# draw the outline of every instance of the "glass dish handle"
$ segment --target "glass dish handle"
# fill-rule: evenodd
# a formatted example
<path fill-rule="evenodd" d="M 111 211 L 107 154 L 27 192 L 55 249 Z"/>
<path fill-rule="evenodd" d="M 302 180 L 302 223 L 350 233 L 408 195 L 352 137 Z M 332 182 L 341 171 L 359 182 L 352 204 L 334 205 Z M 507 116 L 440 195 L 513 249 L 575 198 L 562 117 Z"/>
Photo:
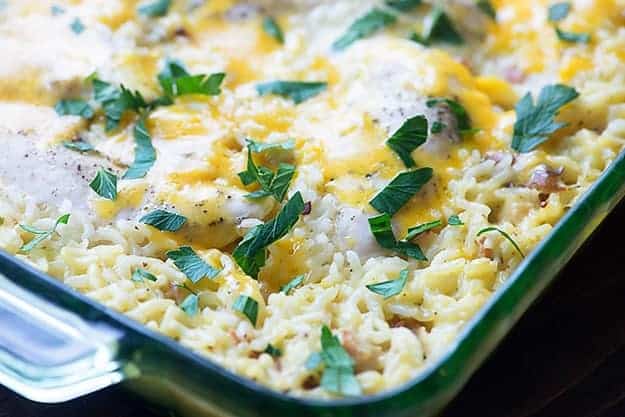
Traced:
<path fill-rule="evenodd" d="M 4 271 L 5 275 L 0 274 L 0 384 L 31 400 L 50 403 L 67 401 L 122 381 L 126 375 L 116 357 L 118 342 L 121 336 L 119 332 L 103 324 L 89 323 L 76 314 L 68 311 L 16 285 L 15 271 Z M 28 273 L 27 266 L 21 273 Z"/>

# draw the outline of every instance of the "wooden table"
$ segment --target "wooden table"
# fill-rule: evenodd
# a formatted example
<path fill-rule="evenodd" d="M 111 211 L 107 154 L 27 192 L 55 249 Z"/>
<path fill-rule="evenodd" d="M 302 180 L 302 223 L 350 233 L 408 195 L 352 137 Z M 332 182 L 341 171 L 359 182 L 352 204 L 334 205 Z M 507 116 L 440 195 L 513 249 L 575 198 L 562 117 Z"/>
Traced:
<path fill-rule="evenodd" d="M 551 288 L 527 314 L 441 417 L 625 417 L 625 272 L 625 205 L 621 205 L 603 224 L 601 228 L 562 273 Z M 69 403 L 51 406 L 31 403 L 0 387 L 0 417 L 156 417 L 138 400 L 117 387 Z"/>

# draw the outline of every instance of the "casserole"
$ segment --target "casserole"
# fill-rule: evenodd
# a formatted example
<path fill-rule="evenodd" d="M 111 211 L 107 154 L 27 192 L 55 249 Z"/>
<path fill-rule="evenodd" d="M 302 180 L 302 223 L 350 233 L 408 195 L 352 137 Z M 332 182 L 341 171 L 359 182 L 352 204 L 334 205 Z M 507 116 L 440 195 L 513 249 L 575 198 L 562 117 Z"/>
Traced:
<path fill-rule="evenodd" d="M 449 351 L 415 380 L 403 387 L 383 394 L 354 400 L 325 401 L 295 398 L 274 392 L 235 375 L 164 337 L 115 312 L 69 290 L 61 284 L 4 253 L 0 257 L 0 266 L 3 272 L 1 300 L 3 331 L 0 335 L 2 350 L 0 383 L 35 401 L 52 402 L 65 401 L 120 382 L 152 402 L 185 415 L 287 416 L 296 413 L 305 416 L 392 416 L 435 415 L 449 402 L 522 315 L 607 215 L 625 195 L 625 155 L 620 155 L 539 246 L 523 263 L 471 321 Z M 53 358 L 25 357 L 24 352 L 45 352 L 51 347 L 70 352 L 66 355 L 55 354 Z M 27 336 L 47 330 L 49 338 L 33 339 Z M 5 324 L 19 318 L 24 321 L 24 328 Z M 102 330 L 95 335 L 93 329 Z"/>
<path fill-rule="evenodd" d="M 198 402 L 195 376 L 182 375 L 177 362 L 189 354 L 168 341 L 147 343 L 145 330 L 126 322 L 121 328 L 104 315 L 98 324 L 65 315 L 62 310 L 46 307 L 48 325 L 39 326 L 36 335 L 49 327 L 61 334 L 38 338 L 48 349 L 24 349 L 32 335 L 7 332 L 6 351 L 20 353 L 8 361 L 5 384 L 24 390 L 23 377 L 42 384 L 30 396 L 78 393 L 124 379 L 134 388 L 199 412 L 245 414 L 261 400 L 263 412 L 275 412 L 288 403 L 314 414 L 327 408 L 335 413 L 436 411 L 463 379 L 453 360 L 467 348 L 467 332 L 479 332 L 489 321 L 467 321 L 484 303 L 491 312 L 527 275 L 541 250 L 533 252 L 513 280 L 505 279 L 571 205 L 563 226 L 614 170 L 603 170 L 622 148 L 621 91 L 619 87 L 618 18 L 582 5 L 553 5 L 536 14 L 538 33 L 546 33 L 554 51 L 564 50 L 556 79 L 572 81 L 584 94 L 565 84 L 523 83 L 523 75 L 507 75 L 536 94 L 525 94 L 512 113 L 514 91 L 503 81 L 471 73 L 483 55 L 479 48 L 444 51 L 428 47 L 433 42 L 461 43 L 463 38 L 453 26 L 453 10 L 465 11 L 493 33 L 495 56 L 476 72 L 500 71 L 498 57 L 521 37 L 520 57 L 530 56 L 527 71 L 536 73 L 549 64 L 518 31 L 510 36 L 507 24 L 493 25 L 494 9 L 455 1 L 447 6 L 388 0 L 349 24 L 332 13 L 347 14 L 361 5 L 355 2 L 323 3 L 317 6 L 294 2 L 305 11 L 291 19 L 285 47 L 277 21 L 264 19 L 262 29 L 274 38 L 271 48 L 256 19 L 235 24 L 209 14 L 165 15 L 170 1 L 149 3 L 136 9 L 154 19 L 138 23 L 167 33 L 132 34 L 137 25 L 122 16 L 122 26 L 101 19 L 82 21 L 53 8 L 54 22 L 72 46 L 102 45 L 102 55 L 86 54 L 100 73 L 87 77 L 87 88 L 47 68 L 43 75 L 63 86 L 37 106 L 3 102 L 10 119 L 0 174 L 9 181 L 2 207 L 3 246 L 73 287 L 204 354 L 229 369 L 281 391 L 315 400 L 282 397 L 273 391 L 253 396 L 251 381 L 229 390 L 231 379 L 212 364 L 183 367 L 198 372 L 197 382 L 210 378 L 202 369 L 211 369 L 214 382 Z M 54 126 L 75 140 L 62 143 L 78 155 L 59 147 L 45 153 L 28 141 L 59 143 L 28 117 L 48 113 Z M 27 43 L 32 51 L 16 60 L 18 69 L 40 66 L 36 30 L 23 39 L 5 26 L 10 51 Z M 5 324 L 30 316 L 41 319 L 36 300 L 25 303 L 11 289 L 6 292 Z M 102 80 L 121 77 L 106 61 L 107 54 L 133 68 L 137 61 L 153 62 L 130 75 L 133 88 L 163 95 L 151 96 Z M 167 54 L 175 51 L 197 68 L 225 71 L 192 76 L 182 62 L 163 56 L 161 39 Z M 409 39 L 399 36 L 408 15 L 418 21 L 424 12 L 424 26 Z M 500 2 L 502 19 L 527 12 L 518 2 Z M 131 39 L 131 55 L 108 49 L 101 35 L 112 35 L 115 46 Z M 9 83 L 2 84 L 4 96 L 17 101 L 34 100 Z M 276 73 L 315 81 L 267 81 L 282 60 L 290 63 Z M 588 17 L 586 24 L 609 27 L 592 35 L 580 31 L 580 17 Z M 76 51 L 57 41 L 49 44 L 62 60 Z M 330 15 L 346 27 L 344 36 L 324 21 Z M 594 72 L 588 56 L 607 61 L 606 66 Z M 252 74 L 233 49 L 255 63 Z M 328 33 L 335 39 L 331 53 L 317 48 L 327 44 Z M 205 401 L 219 386 L 222 402 Z M 208 64 L 193 54 L 211 49 Z M 57 95 L 56 118 L 46 106 Z M 87 20 L 89 7 L 70 10 Z M 260 50 L 246 49 L 248 40 L 259 40 Z M 581 236 L 566 242 L 566 249 L 575 248 Z M 233 40 L 235 48 L 219 48 L 218 43 Z M 224 15 L 236 20 L 240 16 L 228 7 Z M 40 22 L 26 13 L 24 25 Z M 405 239 L 396 240 L 394 233 L 408 230 Z M 582 193 L 605 171 L 589 194 Z M 483 36 L 468 29 L 467 40 Z M 425 392 L 449 383 L 449 390 Z M 59 176 L 75 168 L 79 176 Z M 281 289 L 285 279 L 303 273 Z M 126 171 L 117 189 L 117 172 Z M 28 318 L 16 330 L 28 330 Z M 565 249 L 552 262 L 568 257 Z M 534 296 L 528 285 L 525 303 Z M 84 67 L 71 67 L 85 77 Z"/>

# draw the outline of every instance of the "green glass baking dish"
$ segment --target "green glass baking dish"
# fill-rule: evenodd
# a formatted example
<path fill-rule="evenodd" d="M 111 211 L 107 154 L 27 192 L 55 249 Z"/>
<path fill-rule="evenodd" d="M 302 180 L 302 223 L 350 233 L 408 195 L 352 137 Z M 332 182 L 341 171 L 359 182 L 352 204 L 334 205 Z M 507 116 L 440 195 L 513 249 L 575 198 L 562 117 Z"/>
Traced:
<path fill-rule="evenodd" d="M 437 414 L 453 397 L 587 238 L 625 194 L 625 154 L 621 154 L 560 221 L 545 240 L 532 252 L 467 325 L 448 351 L 410 383 L 379 395 L 331 401 L 295 398 L 268 389 L 228 371 L 173 341 L 83 296 L 7 254 L 0 252 L 0 383 L 29 399 L 42 402 L 62 402 L 119 383 L 166 410 L 187 416 L 294 416 L 394 416 L 431 416 Z"/>

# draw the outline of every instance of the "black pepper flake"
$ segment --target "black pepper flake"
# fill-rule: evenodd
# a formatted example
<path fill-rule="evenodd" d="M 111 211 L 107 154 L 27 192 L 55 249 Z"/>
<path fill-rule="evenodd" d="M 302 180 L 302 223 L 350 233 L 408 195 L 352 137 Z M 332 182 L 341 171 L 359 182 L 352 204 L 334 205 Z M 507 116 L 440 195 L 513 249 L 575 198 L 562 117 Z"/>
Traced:
<path fill-rule="evenodd" d="M 311 213 L 312 209 L 312 203 L 309 201 L 305 203 L 304 206 L 302 213 L 302 215 L 308 215 Z"/>

